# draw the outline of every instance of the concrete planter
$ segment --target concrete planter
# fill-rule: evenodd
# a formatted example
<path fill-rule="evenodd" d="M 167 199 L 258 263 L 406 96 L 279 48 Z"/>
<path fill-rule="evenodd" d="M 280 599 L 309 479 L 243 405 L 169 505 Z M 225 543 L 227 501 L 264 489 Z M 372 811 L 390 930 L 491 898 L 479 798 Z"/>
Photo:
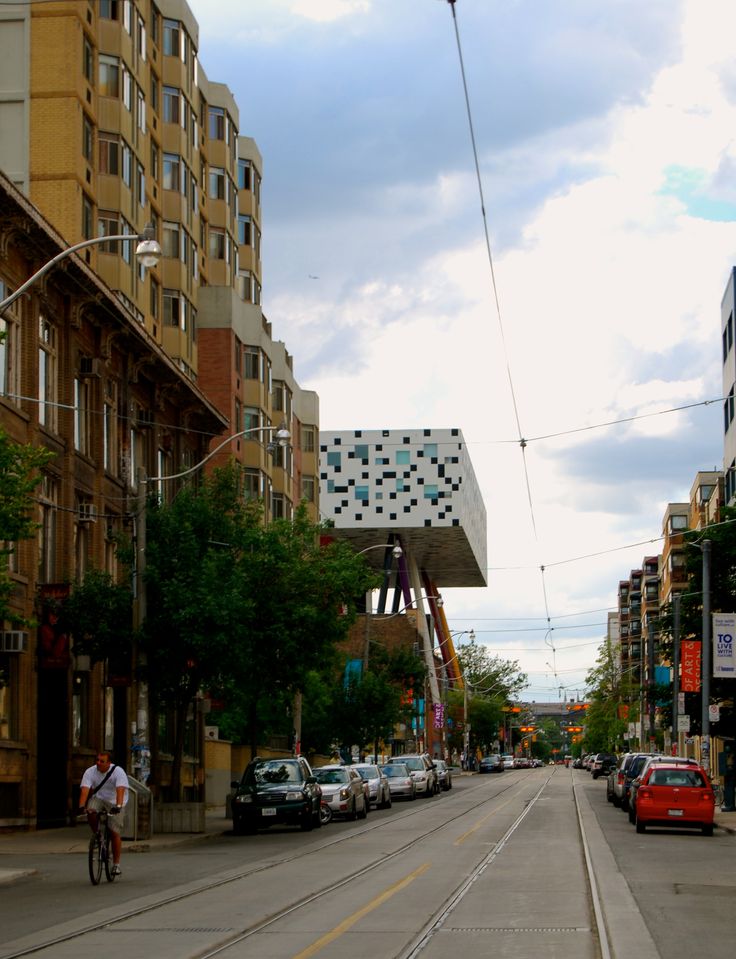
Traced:
<path fill-rule="evenodd" d="M 165 803 L 155 802 L 153 806 L 154 834 L 181 833 L 201 833 L 205 831 L 205 803 L 199 802 Z"/>

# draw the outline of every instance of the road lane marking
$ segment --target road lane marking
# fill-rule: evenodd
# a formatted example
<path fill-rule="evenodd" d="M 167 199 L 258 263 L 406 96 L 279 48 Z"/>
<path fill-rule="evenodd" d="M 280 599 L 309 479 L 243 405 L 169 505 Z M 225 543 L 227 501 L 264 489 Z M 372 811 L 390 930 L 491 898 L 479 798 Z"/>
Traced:
<path fill-rule="evenodd" d="M 482 826 L 486 821 L 513 801 L 517 799 L 517 796 L 512 796 L 498 807 L 497 807 L 492 810 L 483 817 L 467 831 L 455 840 L 453 845 L 457 846 L 461 844 Z"/>
<path fill-rule="evenodd" d="M 425 863 L 407 876 L 390 886 L 381 894 L 344 920 L 333 929 L 304 950 L 295 955 L 291 959 L 307 959 L 317 953 L 325 946 L 337 939 L 363 917 L 377 908 L 407 886 L 431 867 L 431 863 Z"/>

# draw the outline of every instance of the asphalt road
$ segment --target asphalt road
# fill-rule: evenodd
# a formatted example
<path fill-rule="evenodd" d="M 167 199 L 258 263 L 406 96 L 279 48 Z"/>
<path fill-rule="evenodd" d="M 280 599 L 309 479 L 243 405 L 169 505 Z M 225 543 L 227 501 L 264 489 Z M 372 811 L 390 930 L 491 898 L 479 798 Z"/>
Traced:
<path fill-rule="evenodd" d="M 613 959 L 691 958 L 694 947 L 714 955 L 731 956 L 736 938 L 736 919 L 730 906 L 736 891 L 736 836 L 717 832 L 713 838 L 653 830 L 638 836 L 625 814 L 606 802 L 604 781 L 593 782 L 586 772 L 561 769 L 518 770 L 498 776 L 459 776 L 452 791 L 434 799 L 395 804 L 391 810 L 372 811 L 366 822 L 336 823 L 308 834 L 289 829 L 270 829 L 254 837 L 224 836 L 162 851 L 126 855 L 122 881 L 91 887 L 83 854 L 0 856 L 4 867 L 38 869 L 38 875 L 0 890 L 0 959 L 53 935 L 78 930 L 97 919 L 108 922 L 144 905 L 148 911 L 36 953 L 41 959 L 106 955 L 106 959 L 143 954 L 161 959 L 203 956 L 224 944 L 223 959 L 243 957 L 286 959 L 351 955 L 351 959 L 408 956 L 409 945 L 426 933 L 421 959 L 432 959 L 461 950 L 465 959 L 496 954 L 527 959 L 532 955 L 587 959 L 600 955 L 573 791 L 579 794 L 583 820 L 613 942 Z M 300 900 L 305 904 L 261 929 L 257 926 Z M 331 882 L 344 883 L 312 903 L 310 897 Z M 232 945 L 226 944 L 245 930 L 249 937 Z M 164 896 L 172 900 L 163 908 L 153 908 Z"/>

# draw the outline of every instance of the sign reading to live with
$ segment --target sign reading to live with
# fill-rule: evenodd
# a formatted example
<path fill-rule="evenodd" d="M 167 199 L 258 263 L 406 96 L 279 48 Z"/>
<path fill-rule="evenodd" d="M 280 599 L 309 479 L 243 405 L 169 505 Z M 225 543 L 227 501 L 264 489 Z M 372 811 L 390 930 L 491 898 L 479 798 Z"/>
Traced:
<path fill-rule="evenodd" d="M 680 687 L 683 692 L 700 692 L 701 663 L 701 641 L 687 641 L 681 642 L 681 676 Z"/>
<path fill-rule="evenodd" d="M 736 632 L 736 614 L 718 613 L 713 615 L 713 677 L 736 677 L 736 660 L 734 652 L 734 636 Z"/>

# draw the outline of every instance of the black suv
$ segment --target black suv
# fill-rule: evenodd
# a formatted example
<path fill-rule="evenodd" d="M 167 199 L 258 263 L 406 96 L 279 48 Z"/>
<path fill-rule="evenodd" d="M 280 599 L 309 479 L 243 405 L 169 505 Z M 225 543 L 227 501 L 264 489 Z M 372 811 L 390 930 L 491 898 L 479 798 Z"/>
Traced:
<path fill-rule="evenodd" d="M 236 834 L 254 833 L 259 829 L 278 824 L 298 825 L 305 831 L 320 826 L 321 789 L 307 761 L 302 757 L 280 759 L 268 758 L 256 758 L 249 763 L 240 782 L 231 783 L 235 791 L 232 802 L 233 820 L 233 829 Z"/>

